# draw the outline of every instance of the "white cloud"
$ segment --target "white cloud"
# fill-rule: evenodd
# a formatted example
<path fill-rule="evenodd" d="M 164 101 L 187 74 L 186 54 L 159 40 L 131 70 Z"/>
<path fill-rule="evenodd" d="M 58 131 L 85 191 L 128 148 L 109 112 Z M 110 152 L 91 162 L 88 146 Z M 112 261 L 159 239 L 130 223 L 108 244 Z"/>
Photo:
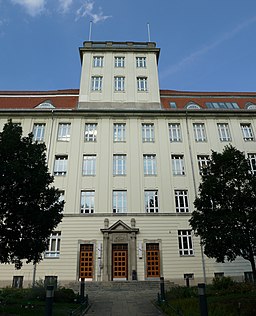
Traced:
<path fill-rule="evenodd" d="M 69 9 L 73 2 L 73 0 L 58 0 L 59 2 L 59 6 L 60 10 L 62 13 L 66 13 Z"/>
<path fill-rule="evenodd" d="M 102 21 L 103 21 L 111 17 L 112 16 L 109 16 L 103 15 L 103 12 L 101 8 L 99 8 L 97 13 L 93 10 L 94 8 L 94 4 L 95 2 L 90 0 L 86 0 L 82 6 L 77 10 L 76 14 L 78 19 L 82 17 L 88 17 L 93 21 L 91 22 L 96 23 Z"/>
<path fill-rule="evenodd" d="M 11 0 L 11 3 L 20 5 L 25 8 L 29 15 L 33 16 L 33 17 L 43 12 L 45 8 L 46 0 Z"/>

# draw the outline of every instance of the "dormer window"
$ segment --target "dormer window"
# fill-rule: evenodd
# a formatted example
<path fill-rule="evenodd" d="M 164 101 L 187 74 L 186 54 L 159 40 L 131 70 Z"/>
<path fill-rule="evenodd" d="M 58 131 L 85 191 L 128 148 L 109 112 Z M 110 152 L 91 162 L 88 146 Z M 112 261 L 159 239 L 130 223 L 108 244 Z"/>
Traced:
<path fill-rule="evenodd" d="M 186 109 L 201 109 L 201 108 L 198 104 L 191 102 L 187 104 Z"/>
<path fill-rule="evenodd" d="M 250 102 L 246 103 L 246 109 L 251 110 L 256 110 L 256 104 L 254 104 Z"/>

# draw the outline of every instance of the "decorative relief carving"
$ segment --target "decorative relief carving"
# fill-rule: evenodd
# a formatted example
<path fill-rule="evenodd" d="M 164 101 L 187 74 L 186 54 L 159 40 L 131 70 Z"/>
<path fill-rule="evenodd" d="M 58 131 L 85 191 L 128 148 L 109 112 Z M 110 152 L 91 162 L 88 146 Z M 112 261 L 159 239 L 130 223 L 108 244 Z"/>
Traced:
<path fill-rule="evenodd" d="M 127 241 L 127 234 L 113 234 L 113 241 L 116 242 L 123 242 Z"/>

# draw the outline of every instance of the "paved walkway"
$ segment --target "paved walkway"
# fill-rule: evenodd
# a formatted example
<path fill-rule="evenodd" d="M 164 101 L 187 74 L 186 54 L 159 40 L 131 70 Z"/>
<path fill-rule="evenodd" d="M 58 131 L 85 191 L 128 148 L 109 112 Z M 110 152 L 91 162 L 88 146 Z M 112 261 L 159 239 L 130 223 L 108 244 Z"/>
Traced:
<path fill-rule="evenodd" d="M 152 302 L 156 300 L 156 295 L 149 294 L 144 291 L 115 290 L 105 290 L 103 291 L 93 292 L 89 293 L 89 300 L 92 305 L 88 311 L 86 315 L 91 316 L 165 316 Z"/>

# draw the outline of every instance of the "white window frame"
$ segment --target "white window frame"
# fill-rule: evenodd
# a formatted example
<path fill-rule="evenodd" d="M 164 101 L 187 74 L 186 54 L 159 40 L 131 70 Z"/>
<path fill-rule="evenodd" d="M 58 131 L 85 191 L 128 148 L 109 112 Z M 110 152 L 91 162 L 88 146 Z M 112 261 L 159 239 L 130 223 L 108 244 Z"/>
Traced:
<path fill-rule="evenodd" d="M 80 208 L 80 213 L 83 214 L 90 214 L 94 213 L 95 209 L 95 191 L 91 190 L 83 190 L 81 191 Z"/>
<path fill-rule="evenodd" d="M 59 258 L 60 256 L 60 250 L 61 236 L 61 232 L 59 231 L 55 231 L 57 232 L 52 232 L 48 240 L 48 249 L 49 250 L 45 251 L 44 256 L 46 258 Z"/>
<path fill-rule="evenodd" d="M 98 92 L 102 91 L 103 76 L 102 78 L 102 76 L 92 76 L 91 79 L 91 90 L 94 91 L 98 91 Z"/>
<path fill-rule="evenodd" d="M 117 68 L 124 68 L 125 66 L 125 57 L 121 56 L 115 56 L 114 61 L 114 66 Z"/>
<path fill-rule="evenodd" d="M 67 174 L 67 170 L 68 156 L 66 155 L 57 155 L 55 156 L 54 169 L 54 176 L 65 176 Z"/>
<path fill-rule="evenodd" d="M 142 57 L 136 57 L 136 67 L 139 68 L 146 68 L 146 57 L 142 56 L 144 57 L 140 56 Z"/>
<path fill-rule="evenodd" d="M 60 141 L 70 141 L 70 135 L 71 123 L 59 123 L 58 128 L 58 133 L 57 140 Z"/>
<path fill-rule="evenodd" d="M 148 81 L 147 77 L 137 77 L 137 90 L 140 91 L 144 92 L 148 91 Z"/>
<path fill-rule="evenodd" d="M 122 175 L 122 176 L 126 175 L 126 155 L 124 154 L 114 154 L 113 157 L 113 175 Z"/>
<path fill-rule="evenodd" d="M 169 134 L 170 142 L 182 142 L 181 126 L 180 123 L 169 123 Z"/>
<path fill-rule="evenodd" d="M 155 141 L 154 124 L 155 123 L 142 123 L 142 141 L 145 142 L 153 142 Z"/>
<path fill-rule="evenodd" d="M 176 213 L 188 213 L 189 211 L 188 190 L 175 190 L 175 203 Z"/>
<path fill-rule="evenodd" d="M 85 142 L 96 142 L 97 140 L 97 123 L 86 123 L 85 126 L 85 136 L 84 138 Z"/>
<path fill-rule="evenodd" d="M 174 154 L 176 155 L 171 155 L 172 165 L 172 169 L 173 175 L 177 176 L 184 175 L 185 175 L 184 157 L 184 155 L 178 155 Z"/>
<path fill-rule="evenodd" d="M 143 157 L 144 175 L 155 175 L 157 174 L 156 167 L 156 155 L 154 154 L 144 154 Z"/>
<path fill-rule="evenodd" d="M 145 190 L 144 193 L 144 198 L 145 212 L 148 213 L 158 213 L 159 209 L 158 192 L 157 190 Z"/>
<path fill-rule="evenodd" d="M 127 213 L 127 191 L 125 190 L 114 190 L 113 193 L 112 201 L 113 213 Z"/>
<path fill-rule="evenodd" d="M 96 155 L 83 155 L 83 161 L 82 172 L 83 176 L 95 176 L 96 174 Z"/>
<path fill-rule="evenodd" d="M 103 67 L 103 56 L 93 56 L 93 67 L 97 68 L 99 67 Z"/>
<path fill-rule="evenodd" d="M 254 141 L 254 135 L 251 124 L 249 123 L 242 123 L 240 124 L 243 136 L 244 141 Z"/>
<path fill-rule="evenodd" d="M 35 123 L 33 127 L 33 140 L 35 141 L 42 142 L 44 139 L 45 129 L 45 125 L 47 124 L 43 123 Z"/>
<path fill-rule="evenodd" d="M 114 123 L 113 128 L 113 141 L 116 142 L 125 142 L 126 140 L 126 124 L 124 123 Z"/>
<path fill-rule="evenodd" d="M 178 234 L 179 252 L 180 256 L 193 256 L 194 254 L 192 236 L 192 231 L 190 230 L 178 230 Z"/>
<path fill-rule="evenodd" d="M 229 127 L 228 123 L 217 123 L 218 130 L 219 136 L 220 141 L 225 142 L 231 141 L 231 136 Z"/>
<path fill-rule="evenodd" d="M 251 169 L 252 174 L 256 174 L 256 153 L 248 153 L 248 158 Z"/>
<path fill-rule="evenodd" d="M 116 92 L 121 92 L 125 91 L 125 77 L 123 76 L 115 76 L 114 79 L 114 88 Z"/>
<path fill-rule="evenodd" d="M 198 166 L 199 170 L 199 174 L 202 175 L 205 169 L 209 165 L 210 159 L 209 155 L 197 155 Z"/>
<path fill-rule="evenodd" d="M 205 125 L 204 123 L 193 123 L 194 137 L 196 142 L 206 142 L 207 140 L 206 134 Z"/>

